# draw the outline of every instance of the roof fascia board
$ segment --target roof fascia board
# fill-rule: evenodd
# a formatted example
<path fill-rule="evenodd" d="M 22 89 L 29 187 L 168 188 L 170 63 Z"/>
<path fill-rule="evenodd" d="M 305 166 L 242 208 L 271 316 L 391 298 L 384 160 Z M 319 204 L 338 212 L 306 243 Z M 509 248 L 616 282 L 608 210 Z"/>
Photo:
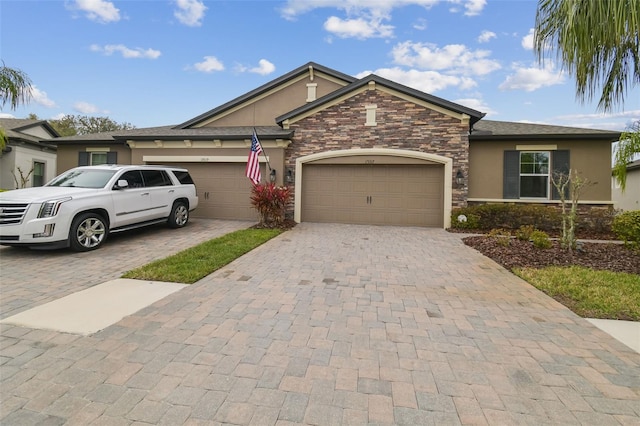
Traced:
<path fill-rule="evenodd" d="M 526 140 L 537 141 L 560 140 L 565 140 L 569 139 L 574 140 L 601 140 L 599 141 L 610 143 L 618 141 L 619 137 L 615 137 L 615 135 L 589 134 L 534 134 L 502 135 L 473 135 L 472 132 L 469 138 L 469 142 L 478 141 L 490 141 L 497 140 L 502 141 L 509 140 L 528 141 Z"/>

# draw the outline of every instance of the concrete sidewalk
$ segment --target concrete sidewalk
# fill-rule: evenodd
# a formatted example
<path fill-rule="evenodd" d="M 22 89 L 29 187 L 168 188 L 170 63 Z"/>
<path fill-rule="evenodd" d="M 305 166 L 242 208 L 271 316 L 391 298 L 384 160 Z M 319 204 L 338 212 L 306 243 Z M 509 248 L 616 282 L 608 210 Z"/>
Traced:
<path fill-rule="evenodd" d="M 303 223 L 196 283 L 167 296 L 99 332 L 85 336 L 1 324 L 0 384 L 3 400 L 0 409 L 0 424 L 188 424 L 325 425 L 556 424 L 613 425 L 640 424 L 640 355 L 461 242 L 460 237 L 435 229 L 309 224 Z"/>
<path fill-rule="evenodd" d="M 612 320 L 598 319 L 586 319 L 600 329 L 618 340 L 637 352 L 640 353 L 640 322 Z"/>

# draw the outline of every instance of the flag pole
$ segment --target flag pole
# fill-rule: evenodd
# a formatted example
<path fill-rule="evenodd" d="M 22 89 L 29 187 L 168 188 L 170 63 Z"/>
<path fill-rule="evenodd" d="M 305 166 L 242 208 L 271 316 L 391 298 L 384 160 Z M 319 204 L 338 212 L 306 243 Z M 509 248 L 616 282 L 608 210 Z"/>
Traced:
<path fill-rule="evenodd" d="M 257 132 L 255 127 L 253 127 L 253 133 L 255 136 L 257 141 L 260 146 L 262 152 L 270 172 L 272 171 L 272 169 L 269 162 L 268 157 L 267 157 L 263 147 L 258 137 Z"/>

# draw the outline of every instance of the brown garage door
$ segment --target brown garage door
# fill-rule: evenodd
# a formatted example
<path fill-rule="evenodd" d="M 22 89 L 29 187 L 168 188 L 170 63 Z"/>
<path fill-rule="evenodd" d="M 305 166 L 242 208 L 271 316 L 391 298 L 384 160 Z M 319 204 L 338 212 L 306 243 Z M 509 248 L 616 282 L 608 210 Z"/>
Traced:
<path fill-rule="evenodd" d="M 443 167 L 439 165 L 385 165 L 307 164 L 303 171 L 301 217 L 302 221 L 315 222 L 438 227 L 443 227 Z"/>
<path fill-rule="evenodd" d="M 195 182 L 199 199 L 199 207 L 191 214 L 195 217 L 218 219 L 259 220 L 256 210 L 251 207 L 250 201 L 251 183 L 245 174 L 246 163 L 174 163 L 171 165 L 187 168 Z"/>

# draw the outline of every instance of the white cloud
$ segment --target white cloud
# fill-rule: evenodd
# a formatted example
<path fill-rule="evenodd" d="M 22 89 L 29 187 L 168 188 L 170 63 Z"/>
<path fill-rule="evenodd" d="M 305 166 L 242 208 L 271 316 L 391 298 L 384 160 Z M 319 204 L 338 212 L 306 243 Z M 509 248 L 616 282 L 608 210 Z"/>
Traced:
<path fill-rule="evenodd" d="M 396 45 L 392 50 L 392 55 L 396 64 L 412 67 L 444 71 L 456 74 L 473 75 L 485 75 L 501 68 L 500 64 L 496 61 L 489 58 L 491 52 L 487 50 L 478 50 L 472 51 L 465 46 L 457 44 L 449 45 L 440 48 L 434 44 L 428 43 L 415 43 L 408 41 Z"/>
<path fill-rule="evenodd" d="M 102 23 L 116 22 L 120 20 L 120 11 L 116 8 L 112 2 L 103 0 L 76 0 L 66 6 L 72 10 L 79 10 L 85 13 L 88 19 Z"/>
<path fill-rule="evenodd" d="M 193 27 L 197 27 L 202 25 L 202 20 L 204 19 L 204 15 L 207 8 L 200 0 L 176 0 L 176 4 L 178 8 L 174 13 L 174 15 L 182 24 Z"/>
<path fill-rule="evenodd" d="M 82 101 L 74 103 L 73 108 L 74 110 L 83 114 L 108 114 L 110 111 L 100 109 L 96 106 L 92 104 Z"/>
<path fill-rule="evenodd" d="M 298 16 L 319 8 L 334 8 L 345 12 L 345 17 L 339 17 L 333 16 L 324 23 L 324 29 L 342 38 L 353 37 L 363 39 L 374 37 L 393 37 L 394 27 L 381 22 L 391 20 L 391 13 L 394 9 L 412 5 L 419 6 L 428 9 L 439 3 L 447 3 L 456 5 L 450 10 L 455 13 L 460 11 L 459 6 L 464 6 L 465 15 L 470 16 L 478 15 L 483 9 L 486 4 L 486 0 L 288 0 L 286 4 L 281 10 L 281 16 L 288 20 L 294 20 Z M 426 28 L 422 19 L 413 28 L 422 29 Z"/>
<path fill-rule="evenodd" d="M 217 58 L 213 56 L 205 56 L 204 61 L 194 64 L 192 67 L 198 71 L 206 73 L 211 73 L 215 71 L 221 71 L 225 69 L 224 65 Z"/>
<path fill-rule="evenodd" d="M 15 115 L 14 115 L 10 113 L 6 113 L 0 112 L 0 118 L 16 118 Z"/>
<path fill-rule="evenodd" d="M 485 30 L 481 32 L 481 33 L 477 40 L 478 40 L 479 43 L 486 43 L 490 41 L 492 39 L 497 37 L 496 33 L 491 31 Z"/>
<path fill-rule="evenodd" d="M 149 48 L 149 49 L 136 48 L 132 49 L 125 46 L 121 44 L 117 45 L 110 45 L 100 46 L 95 44 L 90 46 L 90 50 L 96 52 L 100 52 L 104 54 L 109 56 L 117 52 L 121 53 L 122 57 L 127 59 L 131 58 L 156 59 L 161 56 L 161 52 L 157 50 Z"/>
<path fill-rule="evenodd" d="M 259 66 L 250 69 L 249 72 L 254 73 L 256 73 L 262 75 L 267 75 L 272 73 L 275 71 L 275 67 L 272 63 L 265 59 L 261 59 L 259 62 Z"/>
<path fill-rule="evenodd" d="M 487 118 L 498 113 L 488 106 L 485 101 L 479 98 L 463 98 L 461 99 L 457 99 L 453 101 L 453 102 L 484 113 L 485 113 Z"/>
<path fill-rule="evenodd" d="M 32 86 L 31 91 L 32 100 L 36 103 L 43 106 L 48 108 L 52 108 L 56 106 L 55 102 L 48 97 L 47 93 L 39 89 L 35 86 Z"/>
<path fill-rule="evenodd" d="M 534 46 L 534 30 L 535 29 L 531 28 L 526 36 L 523 37 L 521 43 L 523 48 L 527 50 L 532 50 Z"/>
<path fill-rule="evenodd" d="M 499 90 L 524 90 L 528 92 L 534 91 L 544 87 L 546 87 L 565 83 L 565 75 L 561 72 L 555 70 L 553 66 L 548 65 L 543 68 L 535 67 L 521 67 L 516 65 L 514 74 L 509 75 L 504 82 L 499 85 Z"/>
<path fill-rule="evenodd" d="M 423 18 L 419 18 L 413 26 L 413 28 L 417 30 L 422 31 L 426 30 L 428 27 L 427 20 Z"/>
<path fill-rule="evenodd" d="M 477 84 L 472 78 L 446 75 L 435 71 L 403 70 L 397 67 L 392 68 L 384 68 L 373 71 L 366 71 L 358 74 L 356 78 L 362 78 L 372 73 L 385 78 L 427 93 L 432 93 L 450 87 L 456 87 L 465 90 L 475 87 Z"/>
<path fill-rule="evenodd" d="M 261 59 L 258 66 L 252 68 L 245 66 L 241 64 L 237 64 L 234 66 L 234 70 L 239 73 L 244 73 L 248 72 L 263 75 L 267 75 L 272 73 L 275 71 L 275 67 L 272 63 L 265 59 Z"/>
<path fill-rule="evenodd" d="M 324 24 L 324 29 L 328 32 L 333 34 L 341 38 L 356 38 L 360 39 L 377 38 L 387 38 L 393 36 L 393 26 L 382 24 L 381 19 L 372 19 L 368 20 L 361 18 L 344 20 L 337 17 L 333 16 L 328 18 Z"/>
<path fill-rule="evenodd" d="M 465 15 L 470 16 L 475 16 L 480 14 L 484 8 L 486 4 L 486 0 L 467 0 L 464 5 L 464 6 L 466 10 Z"/>

